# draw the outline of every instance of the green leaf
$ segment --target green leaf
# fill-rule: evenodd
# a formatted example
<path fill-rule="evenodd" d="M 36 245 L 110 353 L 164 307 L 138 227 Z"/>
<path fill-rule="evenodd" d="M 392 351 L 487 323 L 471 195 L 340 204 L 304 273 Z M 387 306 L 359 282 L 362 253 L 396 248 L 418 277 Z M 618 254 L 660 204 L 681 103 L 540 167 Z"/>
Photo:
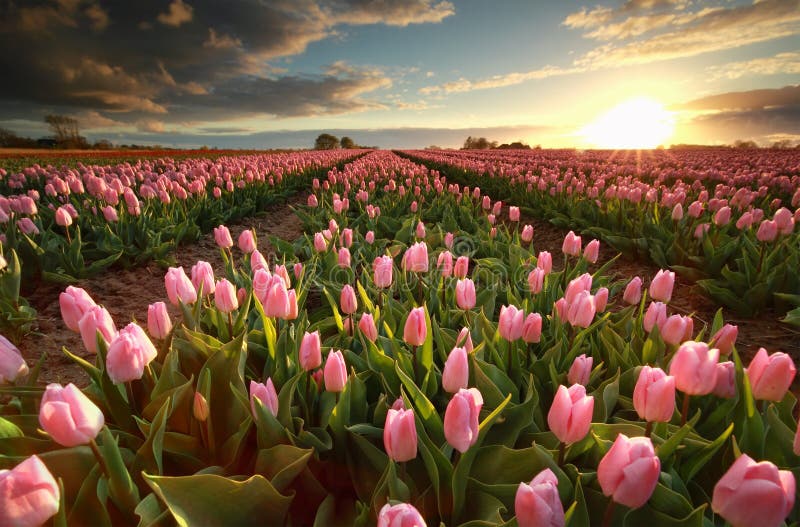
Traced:
<path fill-rule="evenodd" d="M 187 527 L 201 525 L 209 527 L 235 525 L 247 525 L 264 522 L 268 519 L 270 523 L 283 524 L 293 497 L 281 495 L 266 478 L 260 475 L 255 475 L 244 481 L 237 481 L 232 479 L 210 474 L 176 477 L 161 477 L 144 474 L 145 480 L 167 507 L 180 527 Z"/>

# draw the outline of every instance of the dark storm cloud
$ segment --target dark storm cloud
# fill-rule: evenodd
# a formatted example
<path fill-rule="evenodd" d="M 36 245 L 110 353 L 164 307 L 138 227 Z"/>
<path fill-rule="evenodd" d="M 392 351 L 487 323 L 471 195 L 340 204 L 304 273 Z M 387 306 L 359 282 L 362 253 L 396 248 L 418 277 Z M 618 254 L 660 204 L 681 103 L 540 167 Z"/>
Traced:
<path fill-rule="evenodd" d="M 272 64 L 276 59 L 302 53 L 310 43 L 327 38 L 348 25 L 381 24 L 396 26 L 438 22 L 455 12 L 452 3 L 440 0 L 295 0 L 218 2 L 214 0 L 168 0 L 147 2 L 80 0 L 18 1 L 0 0 L 0 68 L 8 74 L 0 85 L 0 99 L 28 113 L 52 111 L 71 113 L 98 111 L 117 122 L 131 123 L 177 123 L 227 119 L 249 115 L 300 116 L 360 111 L 381 106 L 370 93 L 391 83 L 381 71 L 338 64 L 321 73 L 312 71 L 288 75 Z"/>
<path fill-rule="evenodd" d="M 776 89 L 761 89 L 738 92 L 731 92 L 713 95 L 693 100 L 678 107 L 682 109 L 693 110 L 720 110 L 743 109 L 756 109 L 783 106 L 800 106 L 800 84 Z"/>

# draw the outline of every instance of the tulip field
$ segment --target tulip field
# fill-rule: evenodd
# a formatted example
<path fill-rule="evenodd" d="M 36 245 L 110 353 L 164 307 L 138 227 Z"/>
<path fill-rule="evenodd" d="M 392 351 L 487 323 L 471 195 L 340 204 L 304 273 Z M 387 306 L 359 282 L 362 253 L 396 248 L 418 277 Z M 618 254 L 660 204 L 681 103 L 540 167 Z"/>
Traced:
<path fill-rule="evenodd" d="M 240 525 L 421 527 L 426 526 L 791 526 L 800 524 L 796 484 L 800 466 L 794 355 L 765 346 L 745 353 L 734 317 L 772 316 L 800 341 L 800 157 L 794 152 L 705 149 L 628 154 L 599 151 L 321 151 L 177 159 L 144 159 L 113 164 L 37 165 L 0 172 L 0 526 L 207 526 Z M 40 351 L 63 354 L 85 374 L 85 383 L 41 383 L 43 360 L 25 360 L 16 345 L 36 329 L 37 311 L 25 297 L 52 283 L 58 284 L 59 329 L 74 335 L 75 349 Z M 142 320 L 115 319 L 85 279 L 147 265 L 158 267 L 158 289 Z M 234 225 L 293 197 L 303 236 L 285 240 Z M 674 302 L 679 281 L 689 283 L 716 307 L 708 317 L 681 309 Z M 214 241 L 208 255 L 186 268 L 176 264 L 176 255 L 205 235 Z M 614 270 L 622 257 L 642 260 L 653 272 L 624 276 Z M 564 229 L 556 247 L 546 246 L 533 218 Z"/>

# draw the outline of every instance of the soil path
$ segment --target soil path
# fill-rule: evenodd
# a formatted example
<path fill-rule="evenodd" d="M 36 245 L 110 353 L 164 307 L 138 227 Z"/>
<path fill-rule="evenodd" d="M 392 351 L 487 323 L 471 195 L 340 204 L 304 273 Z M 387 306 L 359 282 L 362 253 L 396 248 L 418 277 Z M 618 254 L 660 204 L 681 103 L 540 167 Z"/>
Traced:
<path fill-rule="evenodd" d="M 57 284 L 44 283 L 28 300 L 38 313 L 38 331 L 25 337 L 18 346 L 30 366 L 34 365 L 43 353 L 47 354 L 39 378 L 40 383 L 74 383 L 82 387 L 88 383 L 88 378 L 80 367 L 62 353 L 62 347 L 93 362 L 94 358 L 85 349 L 80 335 L 69 330 L 62 321 L 58 298 L 65 287 Z M 112 269 L 90 279 L 80 281 L 76 286 L 84 288 L 98 304 L 104 305 L 111 315 L 119 329 L 133 320 L 137 320 L 144 328 L 146 324 L 148 304 L 159 301 L 167 301 L 174 324 L 179 318 L 179 310 L 168 304 L 164 283 L 165 269 L 151 263 L 145 266 L 129 269 Z M 228 226 L 235 242 L 243 230 L 254 228 L 258 238 L 259 249 L 269 262 L 271 247 L 265 235 L 273 235 L 292 242 L 302 234 L 301 221 L 294 213 L 291 207 L 305 202 L 307 195 L 299 194 L 284 204 L 274 206 L 258 215 Z M 223 269 L 222 259 L 212 231 L 190 245 L 181 246 L 175 254 L 177 265 L 183 266 L 187 273 L 198 260 L 209 261 L 219 277 Z M 241 258 L 241 252 L 234 246 L 234 257 Z"/>

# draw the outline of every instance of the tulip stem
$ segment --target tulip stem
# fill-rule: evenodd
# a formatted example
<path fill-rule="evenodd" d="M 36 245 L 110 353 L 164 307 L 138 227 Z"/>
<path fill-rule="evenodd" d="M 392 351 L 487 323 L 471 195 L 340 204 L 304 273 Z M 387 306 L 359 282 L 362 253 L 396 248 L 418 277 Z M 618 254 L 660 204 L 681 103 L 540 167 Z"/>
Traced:
<path fill-rule="evenodd" d="M 417 362 L 417 346 L 415 345 L 413 346 L 412 347 L 412 357 L 413 367 L 414 381 L 416 384 L 417 380 L 417 375 L 418 371 Z"/>
<path fill-rule="evenodd" d="M 400 465 L 401 474 L 400 475 L 400 479 L 405 482 L 407 475 L 407 462 L 401 462 Z"/>
<path fill-rule="evenodd" d="M 103 473 L 107 478 L 110 477 L 105 461 L 103 458 L 95 439 L 90 439 L 89 445 Z"/>
<path fill-rule="evenodd" d="M 605 511 L 602 523 L 602 527 L 610 527 L 611 523 L 614 513 L 615 503 L 613 499 L 609 497 L 609 501 Z"/>
<path fill-rule="evenodd" d="M 65 227 L 65 231 L 67 240 L 69 245 L 71 245 L 71 238 L 70 234 L 69 229 L 68 227 Z"/>
<path fill-rule="evenodd" d="M 138 413 L 136 407 L 136 403 L 133 390 L 133 386 L 131 381 L 125 383 L 126 387 L 127 397 L 128 395 L 128 401 L 131 408 L 132 415 L 136 415 Z"/>
<path fill-rule="evenodd" d="M 685 393 L 681 415 L 681 427 L 685 425 L 689 410 L 690 393 Z"/>
<path fill-rule="evenodd" d="M 645 437 L 650 437 L 652 432 L 653 427 L 653 423 L 652 421 L 648 421 L 646 424 L 645 433 Z"/>
<path fill-rule="evenodd" d="M 559 447 L 558 462 L 558 466 L 561 467 L 563 466 L 565 455 L 566 445 L 564 442 L 560 442 Z"/>
<path fill-rule="evenodd" d="M 232 313 L 228 311 L 227 315 L 228 319 L 228 322 L 229 336 L 232 341 L 234 336 L 233 328 L 233 324 Z"/>

